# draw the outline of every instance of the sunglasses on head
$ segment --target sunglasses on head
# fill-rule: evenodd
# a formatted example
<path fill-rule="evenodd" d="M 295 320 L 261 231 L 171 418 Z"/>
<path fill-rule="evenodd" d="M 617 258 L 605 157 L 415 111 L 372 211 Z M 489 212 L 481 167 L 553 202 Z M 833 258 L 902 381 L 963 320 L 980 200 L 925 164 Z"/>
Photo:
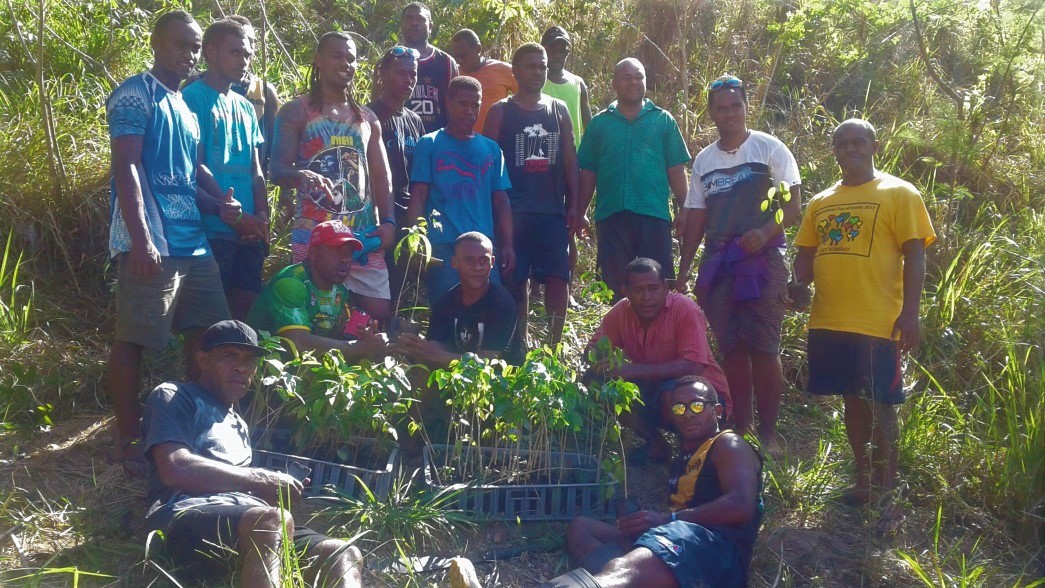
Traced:
<path fill-rule="evenodd" d="M 674 416 L 683 416 L 685 413 L 688 406 L 689 410 L 695 414 L 700 415 L 705 411 L 707 407 L 715 405 L 713 402 L 702 400 L 695 400 L 688 404 L 682 403 L 677 403 L 671 406 L 671 411 Z"/>
<path fill-rule="evenodd" d="M 397 45 L 387 51 L 386 55 L 396 58 L 403 58 L 418 59 L 420 54 L 416 49 Z"/>
<path fill-rule="evenodd" d="M 728 88 L 734 88 L 738 89 L 743 87 L 743 82 L 739 78 L 732 76 L 728 76 L 723 78 L 717 79 L 709 85 L 709 91 L 713 92 Z"/>

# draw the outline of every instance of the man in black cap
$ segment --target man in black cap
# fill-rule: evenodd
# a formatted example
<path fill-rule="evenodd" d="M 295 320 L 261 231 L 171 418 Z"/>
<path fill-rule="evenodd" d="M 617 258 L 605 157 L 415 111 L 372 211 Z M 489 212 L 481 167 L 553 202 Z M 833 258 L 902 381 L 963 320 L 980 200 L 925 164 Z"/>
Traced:
<path fill-rule="evenodd" d="M 261 356 L 267 351 L 257 345 L 257 334 L 243 322 L 228 320 L 216 323 L 204 333 L 196 357 L 201 371 L 197 380 L 183 383 L 167 382 L 154 389 L 147 400 L 142 421 L 144 449 L 149 468 L 147 528 L 161 531 L 171 558 L 189 574 L 206 577 L 226 573 L 241 565 L 238 585 L 254 587 L 275 586 L 280 577 L 281 556 L 279 547 L 282 536 L 293 537 L 294 545 L 305 553 L 300 565 L 312 584 L 360 587 L 359 551 L 340 540 L 330 538 L 303 527 L 296 527 L 288 507 L 300 496 L 304 483 L 284 473 L 251 467 L 252 454 L 247 426 L 234 407 L 249 390 Z"/>

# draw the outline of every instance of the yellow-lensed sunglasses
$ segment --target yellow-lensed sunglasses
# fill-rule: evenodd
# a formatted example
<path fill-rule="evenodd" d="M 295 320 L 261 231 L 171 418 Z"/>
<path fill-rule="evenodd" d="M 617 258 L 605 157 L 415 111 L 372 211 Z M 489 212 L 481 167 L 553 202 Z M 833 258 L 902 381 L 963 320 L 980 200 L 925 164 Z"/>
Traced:
<path fill-rule="evenodd" d="M 707 407 L 712 406 L 714 403 L 702 400 L 695 400 L 688 404 L 682 403 L 678 403 L 671 406 L 671 411 L 674 416 L 683 416 L 685 413 L 688 405 L 689 410 L 698 415 L 703 413 Z"/>

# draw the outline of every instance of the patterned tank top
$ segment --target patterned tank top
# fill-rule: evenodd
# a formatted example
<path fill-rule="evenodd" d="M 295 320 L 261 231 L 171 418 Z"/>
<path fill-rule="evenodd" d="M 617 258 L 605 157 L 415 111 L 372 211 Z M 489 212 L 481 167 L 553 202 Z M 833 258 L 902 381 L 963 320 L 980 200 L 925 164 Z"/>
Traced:
<path fill-rule="evenodd" d="M 353 114 L 349 120 L 336 120 L 324 114 L 321 107 L 316 107 L 306 94 L 297 97 L 305 109 L 307 117 L 298 147 L 297 160 L 298 169 L 308 169 L 330 179 L 334 186 L 332 197 L 321 189 L 296 189 L 296 212 L 292 228 L 292 247 L 295 259 L 304 256 L 312 229 L 319 223 L 329 220 L 340 220 L 356 233 L 371 231 L 377 224 L 377 211 L 371 195 L 366 155 L 366 146 L 370 138 L 371 127 Z"/>

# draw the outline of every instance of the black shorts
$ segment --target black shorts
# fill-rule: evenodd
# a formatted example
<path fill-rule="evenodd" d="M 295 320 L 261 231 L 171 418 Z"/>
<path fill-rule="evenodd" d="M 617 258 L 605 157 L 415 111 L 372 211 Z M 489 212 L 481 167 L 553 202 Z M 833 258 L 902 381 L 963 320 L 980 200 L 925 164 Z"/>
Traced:
<path fill-rule="evenodd" d="M 639 257 L 651 258 L 661 264 L 664 278 L 670 280 L 674 279 L 674 263 L 672 255 L 672 246 L 671 223 L 667 220 L 623 210 L 596 223 L 597 241 L 597 261 L 604 281 L 616 294 L 621 294 L 625 265 Z"/>
<path fill-rule="evenodd" d="M 179 574 L 188 577 L 212 577 L 228 575 L 238 567 L 241 558 L 237 546 L 237 529 L 240 521 L 246 511 L 257 506 L 245 504 L 224 504 L 211 503 L 198 505 L 178 511 L 163 528 L 158 530 L 162 532 L 164 549 L 179 569 Z M 306 527 L 298 526 L 294 530 L 293 539 L 296 550 L 301 553 L 330 538 Z"/>
<path fill-rule="evenodd" d="M 209 241 L 212 250 L 220 272 L 223 288 L 226 294 L 234 290 L 241 290 L 251 292 L 260 293 L 263 284 L 262 277 L 262 270 L 267 253 L 267 244 L 260 241 L 238 241 L 219 239 L 214 239 Z"/>
<path fill-rule="evenodd" d="M 559 278 L 566 281 L 570 280 L 569 247 L 569 234 L 564 216 L 557 214 L 526 212 L 513 212 L 513 238 L 516 260 L 514 278 L 517 283 L 532 278 L 543 283 L 545 277 Z"/>
<path fill-rule="evenodd" d="M 808 339 L 809 382 L 807 388 L 808 392 L 815 395 L 858 395 L 880 403 L 895 405 L 905 402 L 899 353 L 896 341 L 859 334 L 821 329 L 810 329 Z"/>

